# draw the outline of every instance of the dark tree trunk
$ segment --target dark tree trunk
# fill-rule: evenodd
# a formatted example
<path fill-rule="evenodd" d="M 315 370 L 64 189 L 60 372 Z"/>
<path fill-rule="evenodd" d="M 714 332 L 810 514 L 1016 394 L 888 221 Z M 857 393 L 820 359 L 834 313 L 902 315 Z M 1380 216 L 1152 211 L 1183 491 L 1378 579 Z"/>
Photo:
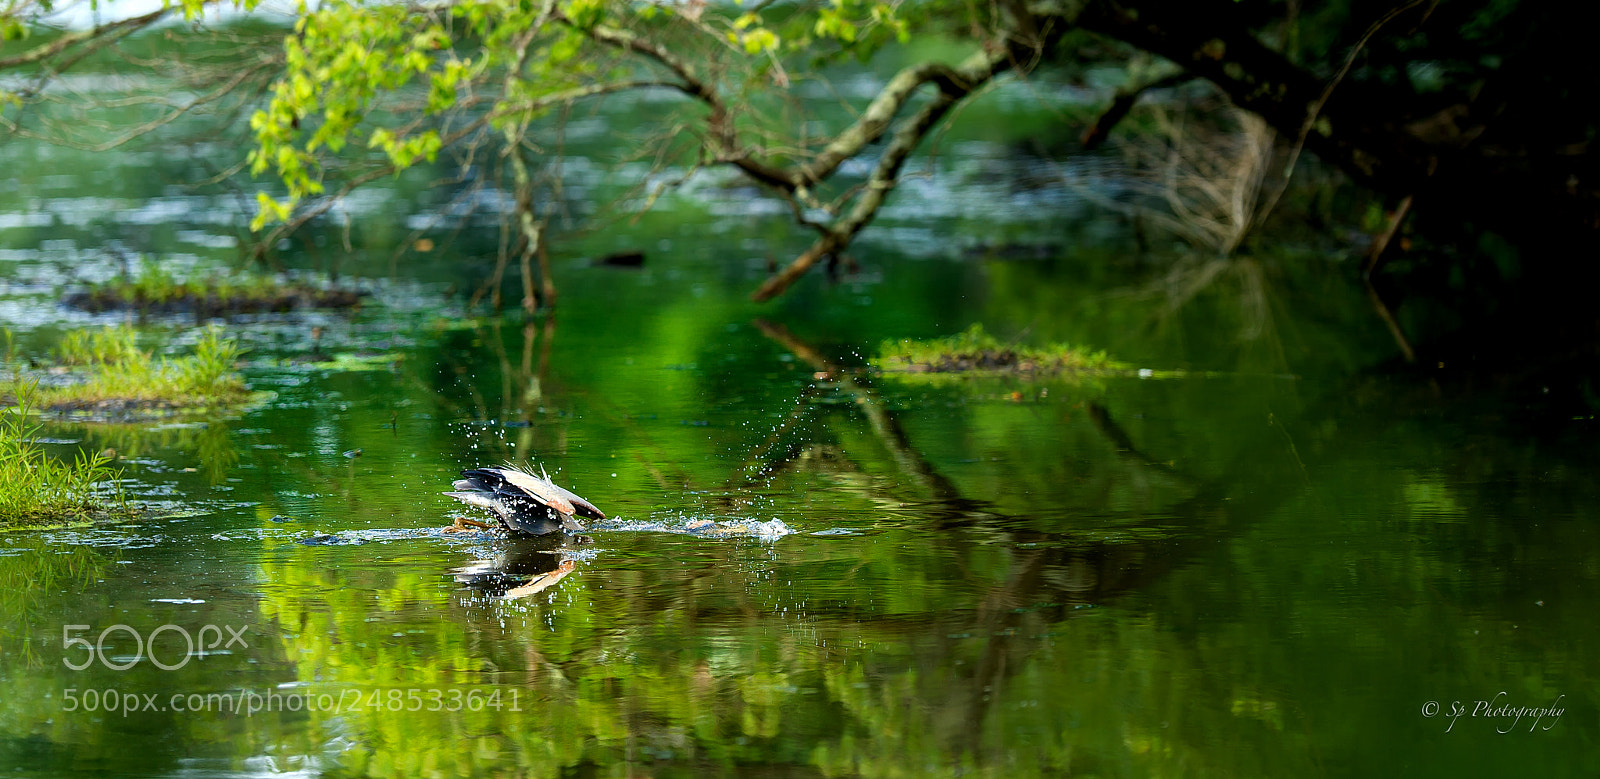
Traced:
<path fill-rule="evenodd" d="M 1574 112 L 1593 112 L 1592 106 L 1506 99 L 1515 85 L 1491 84 L 1477 96 L 1494 102 L 1468 99 L 1442 106 L 1424 105 L 1408 92 L 1349 80 L 1328 83 L 1260 42 L 1252 32 L 1252 23 L 1232 0 L 1124 0 L 1088 0 L 1072 19 L 1078 26 L 1162 56 L 1217 85 L 1237 106 L 1257 114 L 1290 140 L 1303 138 L 1306 148 L 1370 187 L 1399 197 L 1420 196 L 1431 210 L 1447 209 L 1472 221 L 1500 228 L 1592 232 L 1600 225 L 1600 202 L 1587 141 L 1566 139 L 1559 130 L 1543 135 L 1543 145 L 1511 144 L 1500 139 L 1528 137 L 1522 129 L 1545 122 L 1522 111 L 1543 110 L 1553 122 Z M 1529 34 L 1523 51 L 1510 52 L 1499 79 L 1531 78 L 1526 65 L 1513 65 L 1518 56 L 1539 61 L 1539 47 L 1566 44 Z M 1576 22 L 1551 18 L 1551 11 L 1534 2 L 1519 21 L 1548 27 Z M 1397 28 L 1421 23 L 1425 4 L 1395 16 Z"/>

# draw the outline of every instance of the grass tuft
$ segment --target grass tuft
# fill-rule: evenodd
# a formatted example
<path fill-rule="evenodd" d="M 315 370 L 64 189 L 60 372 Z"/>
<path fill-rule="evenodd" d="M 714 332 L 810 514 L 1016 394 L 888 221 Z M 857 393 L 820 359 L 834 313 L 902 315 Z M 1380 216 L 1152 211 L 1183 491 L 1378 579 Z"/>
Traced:
<path fill-rule="evenodd" d="M 99 331 L 70 334 L 57 350 L 62 363 L 83 366 L 83 381 L 39 389 L 39 403 L 52 410 L 108 409 L 201 408 L 240 404 L 251 400 L 252 393 L 233 367 L 243 351 L 235 340 L 224 337 L 219 327 L 207 327 L 190 356 L 157 359 L 136 346 L 136 333 L 128 327 L 112 327 Z"/>
<path fill-rule="evenodd" d="M 136 276 L 119 278 L 65 295 L 63 300 L 67 305 L 93 312 L 124 310 L 152 313 L 193 312 L 202 317 L 222 316 L 241 313 L 282 312 L 307 308 L 355 308 L 361 305 L 365 293 L 348 289 L 328 288 L 260 274 L 238 273 L 208 273 L 197 278 L 179 279 L 159 262 L 145 260 Z"/>
<path fill-rule="evenodd" d="M 35 439 L 41 426 L 31 421 L 37 389 L 36 383 L 19 380 L 13 389 L 14 405 L 0 410 L 0 529 L 132 513 L 119 483 L 120 471 L 109 466 L 107 459 L 96 453 L 82 452 L 71 462 L 47 457 Z"/>
<path fill-rule="evenodd" d="M 982 374 L 1013 373 L 1030 374 L 1071 372 L 1108 373 L 1128 370 L 1129 366 L 1110 359 L 1104 351 L 1094 351 L 1061 344 L 1039 347 L 1020 346 L 1001 342 L 983 330 L 982 325 L 975 323 L 962 333 L 952 336 L 921 341 L 906 339 L 882 342 L 878 356 L 870 361 L 873 366 L 884 372 L 927 373 L 971 373 Z"/>
<path fill-rule="evenodd" d="M 132 328 L 107 326 L 101 329 L 74 330 L 67 332 L 56 349 L 57 359 L 60 364 L 75 366 L 102 364 L 116 364 L 147 359 L 148 355 L 138 350 L 136 342 L 136 333 Z"/>

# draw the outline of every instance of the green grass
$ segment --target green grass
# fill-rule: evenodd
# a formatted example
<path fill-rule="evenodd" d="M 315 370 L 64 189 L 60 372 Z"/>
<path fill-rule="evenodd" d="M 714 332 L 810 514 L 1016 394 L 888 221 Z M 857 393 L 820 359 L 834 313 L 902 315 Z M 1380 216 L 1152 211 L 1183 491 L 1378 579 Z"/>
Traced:
<path fill-rule="evenodd" d="M 1129 370 L 1129 366 L 1110 359 L 1105 352 L 1059 344 L 1035 347 L 1004 343 L 985 332 L 980 324 L 975 323 L 965 331 L 953 336 L 922 341 L 906 339 L 882 342 L 877 357 L 869 362 L 880 371 L 912 373 L 961 373 L 984 374 L 1011 373 L 1029 374 L 1070 372 L 1107 373 Z"/>
<path fill-rule="evenodd" d="M 0 410 L 0 529 L 47 524 L 131 513 L 124 494 L 116 484 L 121 472 L 109 466 L 107 460 L 98 454 L 82 452 L 71 462 L 48 457 L 34 440 L 41 426 L 31 421 L 37 388 L 33 383 L 19 382 L 13 389 L 14 405 Z"/>
<path fill-rule="evenodd" d="M 205 316 L 247 312 L 280 312 L 303 308 L 327 308 L 342 309 L 360 307 L 363 294 L 351 289 L 325 288 L 305 282 L 282 279 L 258 273 L 200 272 L 187 280 L 175 276 L 160 262 L 143 259 L 136 275 L 129 275 L 67 294 L 62 298 L 67 305 L 94 312 L 129 310 L 148 312 L 192 311 Z"/>
<path fill-rule="evenodd" d="M 99 329 L 72 330 L 66 333 L 56 350 L 57 361 L 62 365 L 75 366 L 102 364 L 117 364 L 147 359 L 148 355 L 137 349 L 137 332 L 131 328 L 109 326 Z"/>
<path fill-rule="evenodd" d="M 58 358 L 63 364 L 81 366 L 81 382 L 40 388 L 38 402 L 50 411 L 105 408 L 120 410 L 205 408 L 241 404 L 254 396 L 233 367 L 242 352 L 235 340 L 224 337 L 219 327 L 208 327 L 189 356 L 157 358 L 137 347 L 135 330 L 125 327 L 109 327 L 99 331 L 69 333 L 58 349 Z"/>

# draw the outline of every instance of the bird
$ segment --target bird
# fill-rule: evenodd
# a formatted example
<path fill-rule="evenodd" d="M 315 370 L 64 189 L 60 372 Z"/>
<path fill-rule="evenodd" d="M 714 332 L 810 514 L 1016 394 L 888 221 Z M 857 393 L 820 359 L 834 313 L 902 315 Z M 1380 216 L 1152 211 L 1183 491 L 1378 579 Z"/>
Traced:
<path fill-rule="evenodd" d="M 460 473 L 464 478 L 453 482 L 453 490 L 443 493 L 473 507 L 485 509 L 495 514 L 504 528 L 515 535 L 539 536 L 559 531 L 580 532 L 586 529 L 575 517 L 603 520 L 607 516 L 590 502 L 552 482 L 542 467 L 538 476 L 530 470 L 509 463 L 505 465 L 465 470 Z M 494 525 L 458 518 L 452 530 L 458 532 L 468 530 L 470 526 L 491 529 Z"/>
<path fill-rule="evenodd" d="M 570 551 L 593 540 L 586 536 L 571 536 L 553 533 L 538 537 L 509 539 L 489 557 L 479 559 L 451 571 L 456 581 L 467 588 L 492 599 L 516 599 L 538 594 L 552 587 L 576 568 L 577 562 Z"/>

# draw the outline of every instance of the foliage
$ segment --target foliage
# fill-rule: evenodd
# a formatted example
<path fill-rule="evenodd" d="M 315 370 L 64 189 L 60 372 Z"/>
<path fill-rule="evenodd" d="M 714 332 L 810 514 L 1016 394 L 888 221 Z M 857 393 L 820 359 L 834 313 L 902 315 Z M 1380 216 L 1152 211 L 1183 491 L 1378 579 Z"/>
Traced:
<path fill-rule="evenodd" d="M 50 32 L 49 28 L 55 14 L 70 7 L 67 3 L 59 4 L 53 0 L 9 0 L 0 10 L 0 42 L 25 41 L 41 32 L 41 27 Z M 214 4 L 208 0 L 163 0 L 159 7 L 162 16 L 175 11 L 186 21 L 198 21 L 208 5 Z M 228 4 L 236 8 L 250 11 L 258 4 L 258 0 L 239 0 Z M 85 40 L 92 40 L 93 36 L 87 36 Z"/>
<path fill-rule="evenodd" d="M 137 349 L 135 332 L 123 325 L 86 336 L 69 337 L 62 345 L 61 356 L 88 368 L 82 382 L 40 388 L 40 404 L 53 409 L 116 408 L 120 409 L 212 407 L 246 402 L 252 395 L 234 366 L 242 351 L 236 340 L 225 337 L 219 327 L 206 327 L 190 356 L 154 358 L 153 354 Z"/>
<path fill-rule="evenodd" d="M 952 373 L 1014 372 L 1018 373 L 1107 372 L 1127 370 L 1128 366 L 1110 359 L 1104 351 L 1093 351 L 1061 344 L 1039 347 L 1020 346 L 1000 341 L 984 331 L 981 323 L 975 323 L 966 330 L 953 336 L 922 341 L 907 339 L 885 341 L 880 345 L 877 357 L 870 362 L 882 371 L 920 373 Z"/>
<path fill-rule="evenodd" d="M 249 156 L 254 175 L 271 170 L 288 190 L 284 201 L 260 191 L 254 229 L 288 218 L 303 199 L 325 193 L 326 152 L 337 153 L 351 145 L 379 151 L 393 172 L 436 158 L 441 149 L 491 128 L 515 145 L 528 124 L 554 108 L 582 98 L 631 89 L 665 87 L 694 93 L 699 87 L 685 79 L 643 78 L 641 63 L 626 58 L 628 52 L 647 52 L 646 60 L 682 76 L 716 77 L 720 71 L 742 69 L 751 75 L 733 82 L 756 88 L 767 78 L 785 84 L 783 55 L 813 59 L 827 50 L 823 43 L 864 57 L 891 41 L 908 42 L 912 24 L 898 13 L 901 3 L 852 0 L 802 4 L 782 12 L 728 14 L 707 5 L 634 4 L 612 0 L 524 3 L 470 1 L 435 7 L 339 0 L 303 13 L 285 42 L 285 71 L 273 86 L 270 104 L 251 118 L 258 145 Z M 448 116 L 465 115 L 452 126 Z"/>
<path fill-rule="evenodd" d="M 35 440 L 41 426 L 30 420 L 38 394 L 36 384 L 18 381 L 12 388 L 12 405 L 0 410 L 0 528 L 47 523 L 91 516 L 129 512 L 126 499 L 116 482 L 121 472 L 108 466 L 108 460 L 100 454 L 80 451 L 74 460 L 68 462 L 46 456 Z M 110 484 L 109 492 L 101 486 Z"/>
<path fill-rule="evenodd" d="M 1040 3 L 890 3 L 843 0 L 757 5 L 624 3 L 619 0 L 548 0 L 542 3 L 461 2 L 421 7 L 343 0 L 303 12 L 284 44 L 286 65 L 267 108 L 254 115 L 253 173 L 273 173 L 287 197 L 259 192 L 255 229 L 280 221 L 295 230 L 355 186 L 454 154 L 463 178 L 516 178 L 518 214 L 548 213 L 534 208 L 525 158 L 559 164 L 546 141 L 559 138 L 565 107 L 621 91 L 672 90 L 682 98 L 625 147 L 654 166 L 636 181 L 647 196 L 621 198 L 630 207 L 649 207 L 660 193 L 710 165 L 734 166 L 784 200 L 795 218 L 821 236 L 754 293 L 758 302 L 779 294 L 820 261 L 838 256 L 873 219 L 901 177 L 905 164 L 969 100 L 1006 73 L 1039 74 L 1039 82 L 1122 81 L 1104 130 L 1109 133 L 1145 90 L 1191 79 L 1209 82 L 1249 119 L 1221 146 L 1183 133 L 1171 138 L 1171 162 L 1146 159 L 1145 202 L 1161 201 L 1156 222 L 1198 244 L 1227 255 L 1281 203 L 1299 161 L 1313 154 L 1388 198 L 1419 197 L 1445 218 L 1537 235 L 1536 221 L 1589 231 L 1600 191 L 1588 186 L 1586 145 L 1597 129 L 1592 114 L 1570 107 L 1594 104 L 1594 84 L 1579 77 L 1588 9 L 1569 14 L 1538 3 L 1464 0 L 1437 11 L 1431 3 L 1324 4 L 1302 13 L 1297 4 L 1222 0 Z M 847 55 L 910 63 L 878 86 L 869 103 L 848 105 L 848 122 L 826 121 L 796 98 L 796 85 L 824 83 L 828 65 Z M 909 45 L 943 35 L 970 55 L 952 66 Z M 539 245 L 543 227 L 526 220 L 519 239 Z M 1495 270 L 1469 267 L 1475 282 Z M 860 164 L 877 157 L 863 183 Z"/>

